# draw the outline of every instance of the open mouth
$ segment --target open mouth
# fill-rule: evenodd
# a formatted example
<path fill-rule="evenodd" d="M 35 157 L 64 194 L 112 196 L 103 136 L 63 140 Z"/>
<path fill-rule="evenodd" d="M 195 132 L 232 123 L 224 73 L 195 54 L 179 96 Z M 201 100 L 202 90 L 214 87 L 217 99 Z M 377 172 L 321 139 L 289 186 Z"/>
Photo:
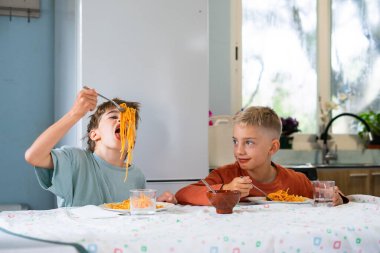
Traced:
<path fill-rule="evenodd" d="M 120 139 L 120 126 L 117 126 L 115 130 L 115 136 L 119 141 Z"/>

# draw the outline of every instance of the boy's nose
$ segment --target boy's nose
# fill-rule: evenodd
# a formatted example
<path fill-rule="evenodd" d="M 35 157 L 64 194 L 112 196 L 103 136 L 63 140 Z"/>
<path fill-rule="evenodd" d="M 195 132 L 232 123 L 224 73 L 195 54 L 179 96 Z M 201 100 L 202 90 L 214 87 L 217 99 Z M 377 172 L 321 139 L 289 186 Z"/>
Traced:
<path fill-rule="evenodd" d="M 244 152 L 244 146 L 243 145 L 239 143 L 239 144 L 235 146 L 236 152 L 238 154 L 243 154 Z"/>

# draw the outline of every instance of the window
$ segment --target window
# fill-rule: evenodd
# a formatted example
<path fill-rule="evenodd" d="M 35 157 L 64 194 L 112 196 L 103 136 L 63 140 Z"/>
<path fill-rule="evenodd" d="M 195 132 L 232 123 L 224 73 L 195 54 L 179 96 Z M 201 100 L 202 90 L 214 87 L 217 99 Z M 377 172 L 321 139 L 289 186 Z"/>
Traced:
<path fill-rule="evenodd" d="M 322 97 L 322 102 L 333 102 L 337 103 L 337 108 L 331 111 L 333 116 L 343 112 L 359 113 L 365 110 L 372 109 L 376 111 L 380 111 L 380 0 L 333 0 L 329 1 L 301 0 L 288 1 L 280 0 L 242 0 L 242 106 L 257 105 L 265 105 L 273 107 L 279 115 L 284 117 L 291 116 L 298 119 L 302 133 L 318 133 L 321 108 L 318 97 Z M 350 133 L 357 124 L 354 120 L 341 118 L 333 127 L 333 133 Z M 331 19 L 326 13 L 326 7 L 331 15 Z"/>
<path fill-rule="evenodd" d="M 340 0 L 332 0 L 332 25 L 331 48 L 331 77 L 332 85 L 331 100 L 340 106 L 336 110 L 332 111 L 333 116 L 343 112 L 351 112 L 357 114 L 370 109 L 376 111 L 380 110 L 380 0 L 360 0 L 356 1 Z M 355 127 L 357 122 L 350 123 L 352 119 L 342 119 L 333 124 L 333 131 L 337 133 L 356 133 Z"/>

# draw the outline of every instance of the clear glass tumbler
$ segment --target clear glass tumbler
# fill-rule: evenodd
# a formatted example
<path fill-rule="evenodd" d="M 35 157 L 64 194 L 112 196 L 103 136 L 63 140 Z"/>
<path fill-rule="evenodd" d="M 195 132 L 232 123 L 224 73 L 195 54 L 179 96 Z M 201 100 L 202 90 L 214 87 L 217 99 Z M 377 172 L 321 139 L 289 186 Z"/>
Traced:
<path fill-rule="evenodd" d="M 130 212 L 132 215 L 145 214 L 154 214 L 156 211 L 156 198 L 157 190 L 151 189 L 134 189 L 130 190 Z"/>
<path fill-rule="evenodd" d="M 314 206 L 333 206 L 334 189 L 335 185 L 335 181 L 312 181 L 313 187 Z"/>

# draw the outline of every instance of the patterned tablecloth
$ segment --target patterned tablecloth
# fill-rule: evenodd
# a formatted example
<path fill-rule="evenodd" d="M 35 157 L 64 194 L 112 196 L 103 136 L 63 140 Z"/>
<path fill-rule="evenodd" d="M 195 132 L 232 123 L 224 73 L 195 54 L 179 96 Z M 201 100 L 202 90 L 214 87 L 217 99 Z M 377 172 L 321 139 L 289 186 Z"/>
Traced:
<path fill-rule="evenodd" d="M 168 252 L 227 253 L 260 252 L 294 252 L 298 253 L 315 252 L 380 252 L 380 198 L 371 196 L 357 195 L 350 197 L 353 201 L 348 204 L 336 207 L 314 207 L 309 204 L 288 204 L 240 205 L 235 208 L 233 214 L 226 215 L 216 214 L 214 207 L 184 206 L 178 205 L 165 211 L 148 216 L 138 216 L 124 215 L 107 218 L 80 218 L 72 216 L 72 209 L 64 208 L 42 211 L 26 211 L 0 212 L 0 227 L 5 230 L 20 235 L 52 241 L 79 244 L 89 252 Z"/>

